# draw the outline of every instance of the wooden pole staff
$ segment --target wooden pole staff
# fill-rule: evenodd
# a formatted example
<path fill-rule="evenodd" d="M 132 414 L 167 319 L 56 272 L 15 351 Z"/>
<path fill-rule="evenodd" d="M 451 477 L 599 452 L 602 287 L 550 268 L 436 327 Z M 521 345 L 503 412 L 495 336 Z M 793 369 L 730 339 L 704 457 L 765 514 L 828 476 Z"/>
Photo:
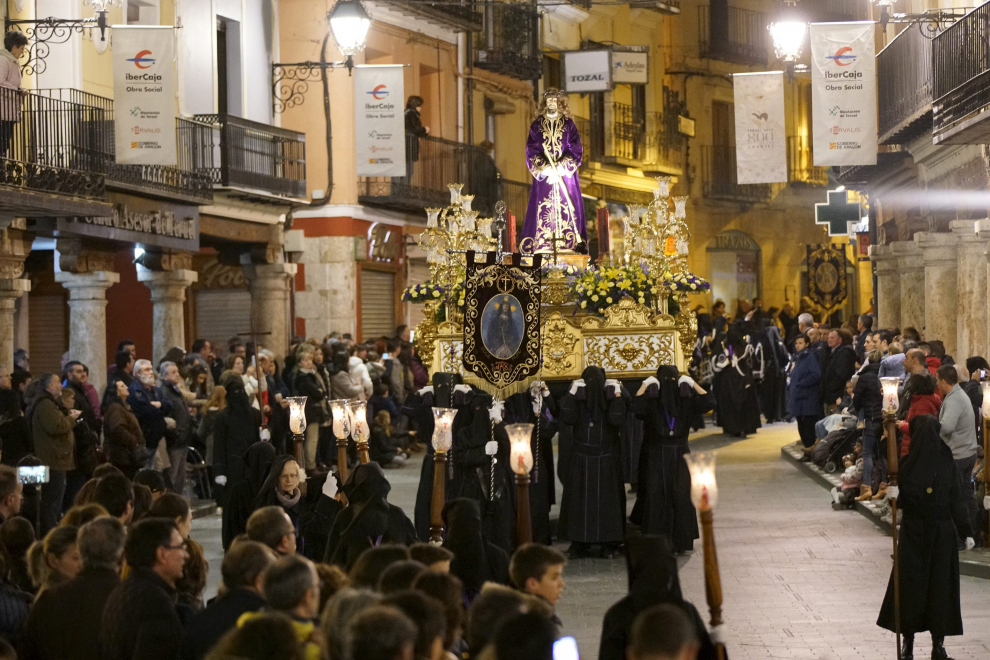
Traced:
<path fill-rule="evenodd" d="M 723 624 L 721 607 L 723 600 L 719 569 L 713 531 L 713 514 L 711 508 L 700 508 L 700 518 L 702 525 L 704 568 L 706 591 L 706 598 L 710 612 L 710 624 L 712 628 Z M 719 660 L 725 660 L 725 647 L 721 644 L 717 644 L 716 647 Z"/>
<path fill-rule="evenodd" d="M 433 545 L 440 545 L 443 541 L 443 525 L 442 512 L 445 501 L 447 451 L 436 451 L 434 459 L 435 463 L 434 468 L 431 513 L 430 540 Z"/>
<path fill-rule="evenodd" d="M 346 435 L 343 437 L 337 437 L 338 465 L 338 472 L 341 482 L 341 484 L 346 483 L 348 476 L 348 457 L 347 452 L 348 440 Z"/>
<path fill-rule="evenodd" d="M 894 603 L 896 656 L 897 660 L 901 660 L 901 629 L 900 606 L 899 563 L 897 517 L 897 503 L 896 498 L 889 498 L 891 513 L 893 560 Z M 888 488 L 892 486 L 896 487 L 898 483 L 899 455 L 896 439 L 896 419 L 893 413 L 885 412 L 883 420 L 887 442 L 887 478 Z M 869 478 L 865 474 L 863 478 Z"/>
<path fill-rule="evenodd" d="M 529 473 L 523 474 L 516 474 L 517 496 L 517 514 L 516 545 L 517 548 L 532 542 L 532 532 L 531 515 L 529 493 L 529 488 L 531 480 Z"/>

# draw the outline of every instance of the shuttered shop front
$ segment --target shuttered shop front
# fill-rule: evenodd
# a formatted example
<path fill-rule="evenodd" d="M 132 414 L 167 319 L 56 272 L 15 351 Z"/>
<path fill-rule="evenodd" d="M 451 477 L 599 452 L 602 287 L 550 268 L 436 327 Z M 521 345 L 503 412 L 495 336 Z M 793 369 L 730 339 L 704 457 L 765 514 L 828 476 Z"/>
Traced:
<path fill-rule="evenodd" d="M 394 334 L 396 326 L 395 313 L 395 273 L 363 268 L 360 273 L 361 329 L 361 337 L 363 341 L 383 336 L 390 337 Z"/>
<path fill-rule="evenodd" d="M 249 290 L 232 288 L 228 289 L 204 289 L 196 292 L 196 337 L 208 340 L 212 343 L 218 353 L 225 355 L 228 343 L 231 338 L 240 335 L 241 341 L 249 341 L 251 328 L 251 296 Z M 265 337 L 258 337 L 258 341 L 264 346 Z"/>

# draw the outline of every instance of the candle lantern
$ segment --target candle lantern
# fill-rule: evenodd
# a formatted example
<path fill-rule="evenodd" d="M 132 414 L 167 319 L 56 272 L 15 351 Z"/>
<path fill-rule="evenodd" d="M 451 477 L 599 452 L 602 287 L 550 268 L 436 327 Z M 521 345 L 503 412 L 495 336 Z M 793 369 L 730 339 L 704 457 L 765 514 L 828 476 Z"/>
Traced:
<path fill-rule="evenodd" d="M 674 219 L 682 220 L 686 218 L 686 204 L 688 200 L 688 196 L 675 196 L 673 199 L 675 207 L 674 214 Z"/>
<path fill-rule="evenodd" d="M 472 205 L 475 195 L 461 195 L 460 202 L 462 209 L 464 213 L 468 213 L 472 212 Z"/>
<path fill-rule="evenodd" d="M 338 458 L 338 473 L 340 477 L 341 483 L 346 482 L 348 474 L 347 442 L 350 431 L 350 420 L 347 405 L 347 400 L 341 399 L 329 401 L 332 415 L 332 429 L 337 442 Z"/>
<path fill-rule="evenodd" d="M 299 465 L 305 465 L 304 433 L 307 425 L 305 412 L 306 396 L 287 397 L 289 408 L 289 423 L 290 431 L 293 435 L 294 447 L 294 455 Z"/>
<path fill-rule="evenodd" d="M 981 408 L 984 419 L 990 419 L 990 380 L 985 380 L 980 383 L 982 388 L 983 397 L 982 408 Z"/>
<path fill-rule="evenodd" d="M 882 393 L 882 410 L 885 415 L 892 415 L 896 414 L 899 404 L 898 388 L 901 380 L 897 377 L 884 377 L 879 379 Z"/>
<path fill-rule="evenodd" d="M 428 217 L 427 224 L 427 228 L 438 228 L 438 219 L 440 212 L 443 210 L 439 208 L 427 208 L 426 211 Z"/>
<path fill-rule="evenodd" d="M 671 179 L 671 177 L 667 176 L 659 176 L 656 177 L 658 188 L 660 198 L 665 198 L 669 197 L 669 190 Z"/>
<path fill-rule="evenodd" d="M 715 464 L 716 460 L 714 451 L 705 453 L 691 453 L 684 456 L 689 468 L 691 480 L 691 500 L 696 508 L 703 511 L 713 509 L 717 503 L 718 491 L 715 475 Z"/>
<path fill-rule="evenodd" d="M 453 206 L 459 205 L 461 202 L 461 191 L 464 185 L 465 184 L 447 184 L 450 192 L 450 205 Z"/>
<path fill-rule="evenodd" d="M 531 444 L 531 440 L 534 424 L 512 424 L 504 426 L 510 443 L 510 466 L 516 476 L 517 492 L 517 518 L 516 541 L 517 547 L 532 542 L 532 529 L 529 494 L 530 474 L 534 463 Z"/>
<path fill-rule="evenodd" d="M 370 435 L 370 430 L 367 421 L 367 405 L 365 401 L 354 400 L 347 403 L 350 420 L 350 426 L 351 436 L 357 444 L 361 464 L 370 462 L 368 442 Z"/>
<path fill-rule="evenodd" d="M 691 479 L 691 501 L 699 511 L 702 529 L 706 590 L 706 595 L 710 612 L 710 623 L 713 628 L 722 624 L 721 608 L 722 602 L 721 584 L 713 531 L 713 511 L 718 499 L 718 491 L 715 473 L 715 452 L 686 454 L 684 458 L 687 463 Z M 724 657 L 724 651 L 720 651 L 719 657 Z"/>
<path fill-rule="evenodd" d="M 431 543 L 437 545 L 441 544 L 443 540 L 443 525 L 442 512 L 446 497 L 445 493 L 447 453 L 451 448 L 453 442 L 452 427 L 457 410 L 452 408 L 432 407 L 434 419 L 434 429 L 432 439 L 432 445 L 435 450 L 430 525 Z"/>

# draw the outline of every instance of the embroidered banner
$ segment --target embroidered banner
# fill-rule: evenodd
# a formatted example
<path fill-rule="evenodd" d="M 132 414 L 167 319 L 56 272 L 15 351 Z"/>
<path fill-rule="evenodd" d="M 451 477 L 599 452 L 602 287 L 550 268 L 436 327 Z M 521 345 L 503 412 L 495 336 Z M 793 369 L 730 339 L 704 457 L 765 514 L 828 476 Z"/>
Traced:
<path fill-rule="evenodd" d="M 467 267 L 465 289 L 464 342 L 463 363 L 466 368 L 500 390 L 535 373 L 540 369 L 541 351 L 541 254 L 523 258 L 521 254 L 513 254 L 510 264 L 497 263 L 495 252 L 479 253 L 470 250 L 467 254 Z"/>
<path fill-rule="evenodd" d="M 355 112 L 356 176 L 387 177 L 407 177 L 407 140 L 405 132 L 403 75 L 403 65 L 358 65 L 354 70 Z M 412 160 L 418 159 L 419 137 L 409 136 Z"/>
<path fill-rule="evenodd" d="M 838 23 L 815 23 L 811 25 L 811 56 L 813 108 L 814 162 L 816 166 L 876 165 L 877 161 L 877 107 L 874 32 L 876 23 L 870 21 Z"/>
<path fill-rule="evenodd" d="M 809 291 L 809 298 L 828 312 L 840 305 L 847 298 L 847 288 L 846 259 L 843 247 L 834 245 L 807 245 L 807 260 Z"/>
<path fill-rule="evenodd" d="M 753 184 L 787 182 L 787 168 L 783 72 L 765 72 L 733 75 L 735 110 L 735 119 L 737 178 L 739 184 Z"/>
<path fill-rule="evenodd" d="M 173 166 L 177 164 L 176 141 L 176 104 L 174 62 L 173 28 L 169 26 L 136 26 L 116 25 L 112 27 L 113 79 L 115 106 L 115 155 L 117 164 Z"/>

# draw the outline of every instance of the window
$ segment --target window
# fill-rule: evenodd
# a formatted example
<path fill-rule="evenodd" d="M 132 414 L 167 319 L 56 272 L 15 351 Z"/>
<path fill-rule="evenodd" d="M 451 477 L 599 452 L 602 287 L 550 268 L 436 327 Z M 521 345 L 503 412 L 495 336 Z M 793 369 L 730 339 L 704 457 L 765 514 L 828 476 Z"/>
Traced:
<path fill-rule="evenodd" d="M 160 25 L 160 0 L 127 0 L 126 5 L 126 23 L 129 25 Z"/>
<path fill-rule="evenodd" d="M 544 89 L 548 89 L 552 88 L 561 89 L 563 85 L 562 63 L 560 57 L 544 54 L 543 73 Z"/>

